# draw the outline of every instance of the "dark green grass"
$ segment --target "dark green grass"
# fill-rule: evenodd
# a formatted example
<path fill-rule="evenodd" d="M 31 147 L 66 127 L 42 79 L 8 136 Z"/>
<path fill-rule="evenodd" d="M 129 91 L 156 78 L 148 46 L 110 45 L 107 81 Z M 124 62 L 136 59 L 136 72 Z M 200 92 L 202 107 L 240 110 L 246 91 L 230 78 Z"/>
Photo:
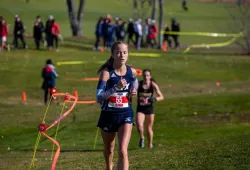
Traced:
<path fill-rule="evenodd" d="M 249 129 L 249 104 L 248 71 L 249 59 L 243 56 L 202 54 L 200 55 L 190 54 L 182 56 L 182 53 L 170 52 L 157 59 L 138 57 L 130 57 L 129 62 L 138 68 L 151 68 L 156 79 L 165 97 L 165 101 L 156 104 L 156 117 L 154 129 L 155 133 L 154 143 L 155 147 L 152 151 L 145 149 L 138 149 L 138 134 L 134 128 L 129 150 L 131 165 L 131 169 L 149 169 L 166 169 L 239 169 L 250 168 L 247 159 Z M 41 122 L 45 108 L 42 103 L 43 94 L 40 88 L 41 83 L 40 72 L 45 60 L 50 56 L 55 62 L 71 60 L 90 61 L 90 64 L 67 66 L 56 66 L 60 76 L 57 82 L 58 91 L 73 93 L 77 89 L 81 99 L 94 99 L 96 82 L 83 82 L 65 81 L 66 77 L 74 78 L 97 77 L 95 72 L 100 65 L 93 62 L 105 60 L 109 54 L 96 52 L 75 50 L 71 48 L 62 48 L 59 53 L 37 52 L 33 50 L 7 53 L 1 53 L 2 64 L 0 77 L 1 81 L 1 128 L 0 132 L 1 136 L 1 158 L 4 169 L 27 169 L 32 156 L 32 152 L 38 132 L 37 125 Z M 96 125 L 99 115 L 99 105 L 77 105 L 73 112 L 61 122 L 58 138 L 62 151 L 58 165 L 58 169 L 76 169 L 80 167 L 86 169 L 101 169 L 104 163 L 101 151 L 103 146 L 99 135 L 95 151 L 93 147 L 96 130 Z M 36 169 L 42 169 L 50 167 L 50 152 L 52 148 L 51 142 L 42 137 L 37 154 Z M 50 108 L 46 120 L 47 125 L 51 123 L 59 116 L 62 105 L 53 104 Z M 27 92 L 27 104 L 21 102 L 21 91 Z M 54 127 L 47 133 L 52 136 L 56 133 Z M 218 81 L 222 84 L 218 87 L 214 84 Z M 74 56 L 70 55 L 74 50 Z"/>

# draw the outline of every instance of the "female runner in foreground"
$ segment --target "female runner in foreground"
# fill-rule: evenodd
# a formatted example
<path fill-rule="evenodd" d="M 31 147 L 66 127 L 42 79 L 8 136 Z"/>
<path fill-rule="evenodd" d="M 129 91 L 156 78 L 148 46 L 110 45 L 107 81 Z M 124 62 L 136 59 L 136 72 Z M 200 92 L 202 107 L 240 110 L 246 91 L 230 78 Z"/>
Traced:
<path fill-rule="evenodd" d="M 132 106 L 130 98 L 131 95 L 136 97 L 137 95 L 138 81 L 136 77 L 136 71 L 127 65 L 126 64 L 128 57 L 128 45 L 122 42 L 115 42 L 111 49 L 111 56 L 106 63 L 102 65 L 98 71 L 100 74 L 100 76 L 97 88 L 96 95 L 97 102 L 101 104 L 101 114 L 97 125 L 101 130 L 102 137 L 104 144 L 104 155 L 106 163 L 106 170 L 112 170 L 113 166 L 113 158 L 115 145 L 115 141 L 116 131 L 118 134 L 119 151 L 118 166 L 119 170 L 129 170 L 128 150 L 127 152 L 131 134 L 133 123 L 133 113 Z"/>

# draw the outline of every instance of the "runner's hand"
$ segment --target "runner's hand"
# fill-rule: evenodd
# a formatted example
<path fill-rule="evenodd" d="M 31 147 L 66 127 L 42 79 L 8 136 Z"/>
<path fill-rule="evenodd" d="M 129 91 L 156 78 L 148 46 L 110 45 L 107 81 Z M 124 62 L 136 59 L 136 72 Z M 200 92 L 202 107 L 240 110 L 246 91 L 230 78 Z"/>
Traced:
<path fill-rule="evenodd" d="M 120 81 L 117 83 L 116 87 L 117 89 L 121 89 L 125 87 L 126 87 L 127 84 L 126 79 L 125 79 L 121 77 Z"/>
<path fill-rule="evenodd" d="M 131 91 L 131 93 L 132 97 L 136 97 L 137 95 L 137 91 L 134 87 Z"/>

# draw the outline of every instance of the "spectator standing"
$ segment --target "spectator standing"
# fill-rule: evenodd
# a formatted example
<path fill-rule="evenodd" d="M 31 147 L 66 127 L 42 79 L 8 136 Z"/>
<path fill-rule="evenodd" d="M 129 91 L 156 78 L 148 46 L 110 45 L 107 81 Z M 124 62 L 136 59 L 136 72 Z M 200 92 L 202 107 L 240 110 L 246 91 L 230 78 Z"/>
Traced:
<path fill-rule="evenodd" d="M 171 30 L 174 32 L 178 32 L 176 33 L 180 32 L 180 25 L 173 17 L 171 21 L 172 22 L 171 26 Z M 178 38 L 179 40 L 179 35 L 173 34 L 172 36 L 175 44 L 175 48 L 179 47 L 180 43 L 179 45 L 179 41 Z"/>
<path fill-rule="evenodd" d="M 52 95 L 53 91 L 56 91 L 56 79 L 58 76 L 58 75 L 53 64 L 51 59 L 47 59 L 45 67 L 42 70 L 42 75 L 41 75 L 43 79 L 42 88 L 44 91 L 44 103 L 46 106 L 48 99 L 48 95 L 50 91 L 50 98 Z"/>
<path fill-rule="evenodd" d="M 151 48 L 155 48 L 154 47 L 156 44 L 156 38 L 158 30 L 156 25 L 156 21 L 154 20 L 152 20 L 152 23 L 149 28 L 149 40 L 151 47 Z"/>
<path fill-rule="evenodd" d="M 169 33 L 170 31 L 169 26 L 166 24 L 164 27 L 164 42 L 167 42 L 168 43 L 168 47 L 171 48 L 172 44 Z"/>
<path fill-rule="evenodd" d="M 2 22 L 3 18 L 4 17 L 0 16 L 0 44 L 2 44 Z M 2 49 L 2 48 L 0 45 L 0 53 Z"/>
<path fill-rule="evenodd" d="M 1 40 L 2 44 L 1 45 L 2 49 L 7 49 L 5 50 L 10 51 L 10 46 L 7 42 L 8 31 L 8 27 L 6 22 L 5 19 L 2 19 L 1 24 L 1 38 L 2 36 Z"/>
<path fill-rule="evenodd" d="M 56 22 L 54 18 L 52 21 L 52 30 L 51 28 L 52 36 L 52 41 L 53 49 L 54 49 L 58 52 L 59 52 L 58 45 L 58 38 L 60 35 L 60 28 L 58 24 Z"/>
<path fill-rule="evenodd" d="M 36 49 L 39 50 L 40 48 L 40 43 L 42 40 L 42 34 L 44 31 L 44 26 L 41 20 L 40 16 L 37 16 L 35 23 L 33 27 L 33 35 L 36 46 Z"/>
<path fill-rule="evenodd" d="M 141 46 L 142 32 L 142 30 L 141 19 L 138 19 L 134 24 L 134 30 L 136 38 L 135 45 L 135 46 L 137 50 L 140 50 Z"/>
<path fill-rule="evenodd" d="M 96 50 L 100 50 L 100 42 L 102 35 L 103 37 L 102 30 L 103 22 L 104 18 L 102 17 L 100 17 L 96 25 L 95 35 L 96 35 L 95 47 L 93 48 Z"/>
<path fill-rule="evenodd" d="M 45 30 L 47 45 L 48 49 L 51 50 L 53 49 L 53 43 L 52 28 L 52 21 L 54 18 L 51 14 L 48 18 L 48 20 L 46 22 Z"/>
<path fill-rule="evenodd" d="M 131 19 L 130 17 L 127 29 L 127 33 L 128 37 L 127 43 L 129 46 L 130 42 L 131 40 L 133 44 L 135 43 L 133 39 L 134 31 L 134 25 L 132 17 Z"/>
<path fill-rule="evenodd" d="M 14 41 L 15 49 L 18 49 L 18 39 L 20 39 L 22 41 L 23 47 L 24 48 L 28 49 L 26 48 L 28 48 L 26 44 L 24 39 L 24 35 L 25 29 L 23 23 L 18 15 L 15 16 L 14 33 L 13 31 L 14 37 Z"/>

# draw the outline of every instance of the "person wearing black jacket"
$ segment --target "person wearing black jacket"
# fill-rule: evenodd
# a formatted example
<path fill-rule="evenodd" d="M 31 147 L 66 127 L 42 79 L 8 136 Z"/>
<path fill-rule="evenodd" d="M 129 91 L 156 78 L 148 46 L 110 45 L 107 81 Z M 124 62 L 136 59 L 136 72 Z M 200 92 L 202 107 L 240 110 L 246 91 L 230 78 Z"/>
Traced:
<path fill-rule="evenodd" d="M 171 30 L 174 32 L 180 32 L 180 25 L 173 17 L 172 21 Z M 179 47 L 179 45 L 180 45 L 178 40 L 179 36 L 180 35 L 172 35 L 173 39 L 175 43 L 175 48 Z"/>
<path fill-rule="evenodd" d="M 36 50 L 37 48 L 39 51 L 40 47 L 40 43 L 42 40 L 42 34 L 44 30 L 44 27 L 40 17 L 41 16 L 37 16 L 33 29 L 33 35 L 35 42 L 36 46 Z"/>
<path fill-rule="evenodd" d="M 169 32 L 170 32 L 169 26 L 166 24 L 165 23 L 164 30 L 164 42 L 167 42 L 168 43 L 168 47 L 171 48 L 172 46 L 172 45 Z"/>
<path fill-rule="evenodd" d="M 53 49 L 53 42 L 52 27 L 52 22 L 54 18 L 51 14 L 46 22 L 45 30 L 47 45 L 50 51 L 51 50 Z"/>
<path fill-rule="evenodd" d="M 27 48 L 24 38 L 23 34 L 24 34 L 25 31 L 23 23 L 18 15 L 16 15 L 15 19 L 14 34 L 14 44 L 16 49 L 18 49 L 18 40 L 19 38 L 22 42 L 23 46 L 23 48 Z"/>
<path fill-rule="evenodd" d="M 116 33 L 117 41 L 124 41 L 125 35 L 126 37 L 126 33 L 125 26 L 126 22 L 124 22 L 121 20 L 119 20 L 119 21 L 116 28 Z"/>
<path fill-rule="evenodd" d="M 100 50 L 100 45 L 101 37 L 103 36 L 102 29 L 103 22 L 104 18 L 102 17 L 100 17 L 96 25 L 95 33 L 96 37 L 96 39 L 94 47 L 95 50 Z"/>
<path fill-rule="evenodd" d="M 41 87 L 44 91 L 44 103 L 46 106 L 48 99 L 48 95 L 50 91 L 50 98 L 55 91 L 56 93 L 56 79 L 58 76 L 57 72 L 56 71 L 55 67 L 51 59 L 47 59 L 45 67 L 42 70 L 41 77 L 43 78 L 43 82 Z"/>
<path fill-rule="evenodd" d="M 187 2 L 187 0 L 182 0 L 182 6 L 185 11 L 188 11 Z"/>
<path fill-rule="evenodd" d="M 135 43 L 133 39 L 133 36 L 135 32 L 134 29 L 134 24 L 132 18 L 130 18 L 129 21 L 127 29 L 128 38 L 127 43 L 129 46 L 130 42 L 131 40 L 133 44 Z"/>

